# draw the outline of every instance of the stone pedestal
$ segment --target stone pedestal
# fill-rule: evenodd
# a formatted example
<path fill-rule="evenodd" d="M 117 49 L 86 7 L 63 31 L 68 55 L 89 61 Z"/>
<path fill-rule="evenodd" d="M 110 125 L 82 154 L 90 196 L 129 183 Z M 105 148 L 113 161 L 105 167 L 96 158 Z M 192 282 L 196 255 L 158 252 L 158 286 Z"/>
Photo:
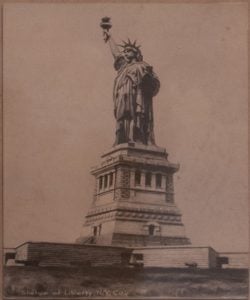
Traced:
<path fill-rule="evenodd" d="M 120 144 L 113 148 L 102 156 L 102 160 L 99 166 L 93 168 L 92 173 L 95 177 L 95 191 L 92 205 L 86 217 L 82 235 L 76 242 L 90 244 L 134 246 L 167 245 L 183 245 L 190 244 L 189 240 L 185 235 L 184 226 L 181 220 L 181 213 L 177 207 L 174 200 L 174 190 L 173 175 L 179 169 L 179 165 L 170 163 L 165 149 L 155 146 L 148 146 L 140 144 Z"/>

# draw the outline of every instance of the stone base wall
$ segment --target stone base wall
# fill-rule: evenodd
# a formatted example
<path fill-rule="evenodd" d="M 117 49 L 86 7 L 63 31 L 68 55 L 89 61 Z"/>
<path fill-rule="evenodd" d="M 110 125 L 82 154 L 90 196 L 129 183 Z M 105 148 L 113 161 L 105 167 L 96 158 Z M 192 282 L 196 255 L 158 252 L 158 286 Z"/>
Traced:
<path fill-rule="evenodd" d="M 123 265 L 123 256 L 132 252 L 132 250 L 121 247 L 104 246 L 88 245 L 66 244 L 62 243 L 49 243 L 45 242 L 37 243 L 28 242 L 16 248 L 16 257 L 15 259 L 17 263 L 22 263 L 27 265 L 48 266 L 94 266 L 92 267 L 102 266 Z"/>
<path fill-rule="evenodd" d="M 228 262 L 221 265 L 222 268 L 233 268 L 240 269 L 249 268 L 249 253 L 245 252 L 226 252 L 224 253 L 219 253 L 219 257 L 221 258 L 225 257 L 227 261 Z"/>
<path fill-rule="evenodd" d="M 94 267 L 107 266 L 121 266 L 125 267 L 134 266 L 152 267 L 173 268 L 240 268 L 244 269 L 248 268 L 248 253 L 219 253 L 210 247 L 198 247 L 186 245 L 164 246 L 155 246 L 131 247 L 91 245 L 86 245 L 59 243 L 39 242 L 27 242 L 15 248 L 14 252 L 16 264 L 43 266 L 71 266 L 81 267 L 90 266 Z M 221 259 L 225 260 L 226 257 L 229 263 L 221 265 Z"/>
<path fill-rule="evenodd" d="M 143 263 L 144 267 L 155 267 L 178 268 L 217 268 L 216 259 L 218 254 L 214 251 L 209 247 L 181 247 L 163 247 L 155 248 L 157 247 L 147 248 L 142 248 L 134 249 L 133 255 L 139 255 L 143 257 Z"/>

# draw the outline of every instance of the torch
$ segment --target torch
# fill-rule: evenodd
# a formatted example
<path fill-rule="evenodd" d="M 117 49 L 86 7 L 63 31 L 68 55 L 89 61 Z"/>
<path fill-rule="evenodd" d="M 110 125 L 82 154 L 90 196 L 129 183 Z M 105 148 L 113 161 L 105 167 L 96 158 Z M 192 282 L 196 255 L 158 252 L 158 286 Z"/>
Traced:
<path fill-rule="evenodd" d="M 101 20 L 100 26 L 103 30 L 104 41 L 107 42 L 110 36 L 109 36 L 108 32 L 109 30 L 112 26 L 110 19 L 112 18 L 108 17 L 103 17 Z"/>

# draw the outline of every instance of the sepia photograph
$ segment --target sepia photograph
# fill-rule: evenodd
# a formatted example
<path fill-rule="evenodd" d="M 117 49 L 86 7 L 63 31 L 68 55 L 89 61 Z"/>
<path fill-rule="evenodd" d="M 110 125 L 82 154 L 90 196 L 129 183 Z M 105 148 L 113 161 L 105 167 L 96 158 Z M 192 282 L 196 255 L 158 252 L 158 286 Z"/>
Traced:
<path fill-rule="evenodd" d="M 141 299 L 229 299 L 248 299 L 249 287 L 248 132 L 248 1 L 138 1 L 131 2 L 109 1 L 7 2 L 2 5 L 3 103 L 3 299 Z"/>

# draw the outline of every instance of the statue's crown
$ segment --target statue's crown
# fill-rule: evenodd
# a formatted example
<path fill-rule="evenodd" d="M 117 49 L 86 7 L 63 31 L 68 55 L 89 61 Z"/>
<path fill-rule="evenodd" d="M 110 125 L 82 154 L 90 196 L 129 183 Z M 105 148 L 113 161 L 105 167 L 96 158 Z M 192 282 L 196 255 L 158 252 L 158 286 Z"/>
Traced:
<path fill-rule="evenodd" d="M 121 47 L 125 49 L 126 48 L 131 48 L 135 50 L 137 51 L 135 52 L 140 52 L 140 47 L 141 47 L 140 45 L 136 45 L 136 40 L 132 43 L 129 38 L 127 42 L 126 41 L 122 41 L 123 43 L 123 45 L 118 45 Z"/>

